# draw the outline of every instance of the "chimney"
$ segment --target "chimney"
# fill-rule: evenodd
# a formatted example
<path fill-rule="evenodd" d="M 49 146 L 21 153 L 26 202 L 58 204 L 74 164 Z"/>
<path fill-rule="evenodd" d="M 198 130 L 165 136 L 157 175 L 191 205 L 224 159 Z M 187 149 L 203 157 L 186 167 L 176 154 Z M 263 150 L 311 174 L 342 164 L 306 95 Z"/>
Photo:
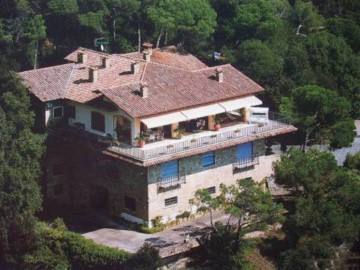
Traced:
<path fill-rule="evenodd" d="M 110 59 L 106 57 L 101 57 L 102 68 L 106 68 L 110 67 Z"/>
<path fill-rule="evenodd" d="M 98 79 L 98 70 L 93 68 L 90 68 L 89 71 L 89 80 L 92 82 L 96 82 Z"/>
<path fill-rule="evenodd" d="M 139 72 L 139 63 L 137 62 L 135 62 L 131 64 L 131 73 L 135 75 L 136 74 Z"/>
<path fill-rule="evenodd" d="M 219 83 L 222 83 L 224 79 L 224 77 L 223 72 L 221 68 L 217 68 L 216 71 L 216 78 Z"/>
<path fill-rule="evenodd" d="M 150 62 L 151 55 L 150 54 L 148 51 L 144 51 L 143 54 L 143 59 L 147 61 L 145 62 Z"/>
<path fill-rule="evenodd" d="M 146 84 L 145 82 L 141 84 L 140 93 L 143 98 L 147 98 L 148 96 L 148 87 L 147 82 Z"/>
<path fill-rule="evenodd" d="M 142 45 L 144 49 L 144 51 L 147 51 L 151 56 L 152 54 L 152 52 L 153 44 L 149 42 L 144 42 Z"/>
<path fill-rule="evenodd" d="M 77 57 L 78 63 L 86 63 L 87 61 L 87 54 L 86 54 L 83 52 L 78 52 Z"/>

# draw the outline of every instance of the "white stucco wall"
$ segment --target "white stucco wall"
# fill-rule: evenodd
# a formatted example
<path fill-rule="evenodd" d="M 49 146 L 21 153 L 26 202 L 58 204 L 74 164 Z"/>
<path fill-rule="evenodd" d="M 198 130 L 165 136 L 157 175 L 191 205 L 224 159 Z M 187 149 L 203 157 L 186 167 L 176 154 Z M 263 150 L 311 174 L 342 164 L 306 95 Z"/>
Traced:
<path fill-rule="evenodd" d="M 135 126 L 139 125 L 140 127 L 139 121 L 130 118 L 127 114 L 120 110 L 111 112 L 107 112 L 93 107 L 81 104 L 75 103 L 69 103 L 70 105 L 75 106 L 76 114 L 76 119 L 69 118 L 69 124 L 72 125 L 77 122 L 85 125 L 85 130 L 92 133 L 102 136 L 106 136 L 106 134 L 110 134 L 113 136 L 115 135 L 114 132 L 115 125 L 114 120 L 114 116 L 122 116 L 128 119 L 131 123 L 131 130 L 133 139 L 138 134 L 134 132 L 140 129 Z M 91 112 L 93 111 L 101 113 L 105 116 L 105 132 L 100 132 L 91 128 Z"/>

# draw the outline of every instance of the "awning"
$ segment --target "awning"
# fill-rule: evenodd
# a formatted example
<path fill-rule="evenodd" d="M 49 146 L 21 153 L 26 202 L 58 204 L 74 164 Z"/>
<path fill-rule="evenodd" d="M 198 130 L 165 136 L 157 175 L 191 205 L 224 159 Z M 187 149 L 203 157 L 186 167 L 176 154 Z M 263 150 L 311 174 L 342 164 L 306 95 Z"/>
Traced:
<path fill-rule="evenodd" d="M 159 127 L 162 126 L 184 121 L 187 121 L 211 115 L 214 115 L 226 112 L 230 112 L 244 107 L 248 107 L 252 106 L 261 105 L 262 101 L 254 96 L 249 97 L 241 98 L 234 100 L 219 103 L 210 105 L 203 106 L 192 109 L 190 109 L 154 117 L 142 119 L 141 121 L 149 128 Z"/>
<path fill-rule="evenodd" d="M 263 104 L 262 103 L 262 101 L 256 97 L 254 96 L 248 96 L 250 97 L 241 98 L 234 100 L 223 102 L 219 103 L 219 105 L 223 106 L 227 112 L 228 112 L 239 109 L 245 107 L 255 106 Z"/>
<path fill-rule="evenodd" d="M 158 127 L 170 124 L 179 122 L 186 121 L 188 120 L 186 116 L 180 112 L 175 112 L 173 113 L 167 114 L 159 116 L 149 118 L 140 120 L 148 127 L 146 128 L 151 128 Z"/>
<path fill-rule="evenodd" d="M 226 112 L 225 111 L 225 109 L 221 106 L 218 104 L 211 104 L 213 105 L 209 105 L 200 107 L 193 109 L 185 110 L 181 112 L 188 118 L 188 120 L 195 119 L 206 116 L 213 115 Z"/>

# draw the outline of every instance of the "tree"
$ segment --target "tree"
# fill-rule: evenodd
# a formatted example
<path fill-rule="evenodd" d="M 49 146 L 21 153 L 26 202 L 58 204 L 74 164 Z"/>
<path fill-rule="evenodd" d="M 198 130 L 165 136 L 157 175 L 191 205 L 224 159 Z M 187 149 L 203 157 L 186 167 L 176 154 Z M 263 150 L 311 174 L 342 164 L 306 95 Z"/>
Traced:
<path fill-rule="evenodd" d="M 328 267 L 334 252 L 334 248 L 344 243 L 352 243 L 357 237 L 359 230 L 359 216 L 360 176 L 339 168 L 333 155 L 329 152 L 320 152 L 312 149 L 306 153 L 292 148 L 287 156 L 282 156 L 281 161 L 275 165 L 275 174 L 276 182 L 283 184 L 294 190 L 294 207 L 290 208 L 288 216 L 283 228 L 290 247 L 283 255 L 282 269 L 290 269 L 290 265 L 311 265 L 309 261 L 321 269 Z"/>
<path fill-rule="evenodd" d="M 350 118 L 350 104 L 345 98 L 341 97 L 334 91 L 316 86 L 308 85 L 307 86 L 296 88 L 291 91 L 291 97 L 285 97 L 281 100 L 280 109 L 281 113 L 290 118 L 304 136 L 303 143 L 303 149 L 311 143 L 316 142 L 324 143 L 327 142 L 334 148 L 338 148 L 347 146 L 352 142 L 355 135 L 353 122 Z"/>
<path fill-rule="evenodd" d="M 30 101 L 27 91 L 14 74 L 9 74 L 4 71 L 0 79 L 0 206 L 0 266 L 6 269 L 8 265 L 21 262 L 24 255 L 31 246 L 35 235 L 34 231 L 35 221 L 34 214 L 41 209 L 41 198 L 39 185 L 40 171 L 39 161 L 42 154 L 41 140 L 34 134 L 31 131 L 33 124 L 33 113 L 29 112 Z"/>
<path fill-rule="evenodd" d="M 216 14 L 215 12 L 206 0 L 185 0 L 181 1 L 173 0 L 159 0 L 156 5 L 153 5 L 148 8 L 148 17 L 154 24 L 158 32 L 156 47 L 159 47 L 162 37 L 165 37 L 164 43 L 166 46 L 170 39 L 173 43 L 179 42 L 191 49 L 198 43 L 210 37 L 214 32 L 216 24 Z"/>
<path fill-rule="evenodd" d="M 251 232 L 266 230 L 268 226 L 282 220 L 282 206 L 274 203 L 271 194 L 266 192 L 253 181 L 253 180 L 238 180 L 237 185 L 225 186 L 221 185 L 221 194 L 218 198 L 213 197 L 205 190 L 198 190 L 192 203 L 207 209 L 211 211 L 220 207 L 224 209 L 225 213 L 230 214 L 226 223 L 216 222 L 214 225 L 211 220 L 212 228 L 210 234 L 203 236 L 199 241 L 204 253 L 205 259 L 211 262 L 212 267 L 216 269 L 247 269 L 249 266 L 246 257 L 251 249 L 251 241 L 244 239 L 245 235 Z"/>

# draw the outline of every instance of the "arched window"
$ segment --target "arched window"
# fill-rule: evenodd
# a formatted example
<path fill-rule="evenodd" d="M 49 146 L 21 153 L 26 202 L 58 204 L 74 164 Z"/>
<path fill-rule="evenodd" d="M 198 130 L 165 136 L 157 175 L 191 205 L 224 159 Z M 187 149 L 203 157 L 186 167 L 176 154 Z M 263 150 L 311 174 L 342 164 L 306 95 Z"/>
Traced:
<path fill-rule="evenodd" d="M 91 114 L 91 129 L 102 132 L 105 132 L 105 116 L 102 114 L 98 112 L 92 111 Z"/>

